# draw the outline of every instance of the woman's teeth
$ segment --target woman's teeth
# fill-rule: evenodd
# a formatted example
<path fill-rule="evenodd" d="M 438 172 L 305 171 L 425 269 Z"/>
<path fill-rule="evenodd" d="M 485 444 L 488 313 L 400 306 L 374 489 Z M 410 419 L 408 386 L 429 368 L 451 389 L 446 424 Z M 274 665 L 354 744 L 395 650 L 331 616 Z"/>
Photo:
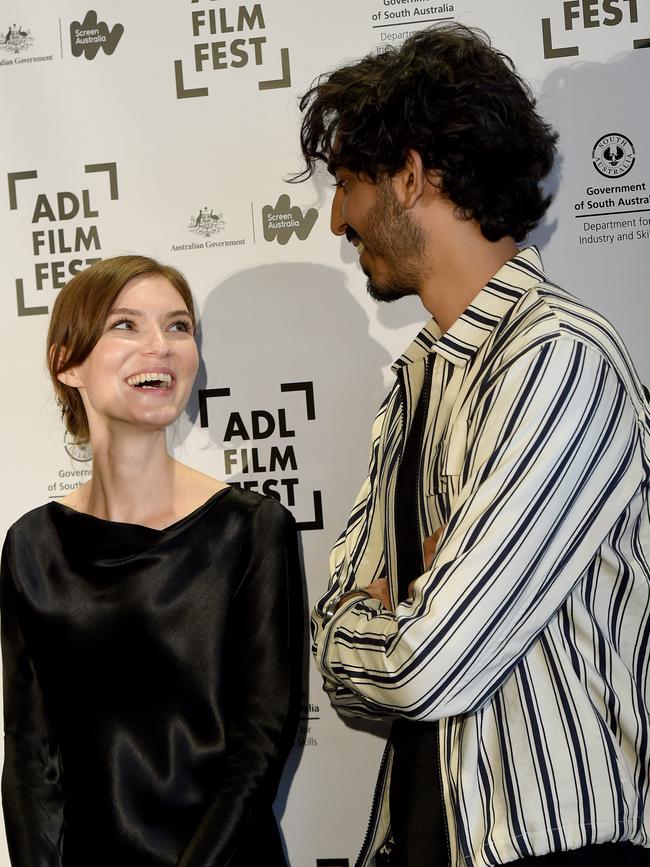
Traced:
<path fill-rule="evenodd" d="M 170 374 L 164 373 L 142 373 L 129 377 L 126 381 L 129 386 L 140 386 L 146 388 L 159 388 L 166 389 L 170 387 L 172 382 L 172 378 Z M 157 383 L 154 385 L 148 385 L 148 383 Z"/>

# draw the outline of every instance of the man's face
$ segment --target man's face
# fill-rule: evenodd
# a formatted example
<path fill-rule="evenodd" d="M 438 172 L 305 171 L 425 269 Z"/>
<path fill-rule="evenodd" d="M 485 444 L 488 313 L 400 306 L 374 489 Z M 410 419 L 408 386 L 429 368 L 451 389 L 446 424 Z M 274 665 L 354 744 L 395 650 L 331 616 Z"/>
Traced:
<path fill-rule="evenodd" d="M 336 170 L 336 191 L 332 205 L 331 228 L 336 235 L 344 235 L 358 249 L 360 266 L 368 279 L 367 288 L 370 296 L 379 301 L 394 301 L 406 295 L 417 294 L 421 284 L 421 260 L 424 249 L 424 235 L 409 213 L 401 206 L 394 193 L 391 178 L 383 175 L 377 183 L 339 166 Z"/>

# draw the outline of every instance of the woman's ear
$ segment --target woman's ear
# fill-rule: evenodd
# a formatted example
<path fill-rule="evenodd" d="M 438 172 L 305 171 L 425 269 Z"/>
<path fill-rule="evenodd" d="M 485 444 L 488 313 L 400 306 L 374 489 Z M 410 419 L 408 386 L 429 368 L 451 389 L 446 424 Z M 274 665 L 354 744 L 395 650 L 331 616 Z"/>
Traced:
<path fill-rule="evenodd" d="M 57 378 L 61 383 L 71 387 L 79 387 L 82 383 L 78 373 L 77 368 L 70 368 L 55 374 Z M 52 366 L 56 369 L 61 367 L 65 362 L 68 354 L 66 346 L 61 346 L 58 351 L 58 357 L 57 364 Z M 56 350 L 55 345 L 52 345 L 49 351 L 51 363 Z"/>
<path fill-rule="evenodd" d="M 70 387 L 74 387 L 79 388 L 82 384 L 76 368 L 71 368 L 57 374 L 57 379 L 62 383 Z"/>

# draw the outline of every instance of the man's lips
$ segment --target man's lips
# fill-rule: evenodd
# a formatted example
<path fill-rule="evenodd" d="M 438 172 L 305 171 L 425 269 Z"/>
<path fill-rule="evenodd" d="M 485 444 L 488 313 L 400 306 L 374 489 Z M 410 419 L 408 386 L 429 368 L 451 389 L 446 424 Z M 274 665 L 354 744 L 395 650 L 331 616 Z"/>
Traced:
<path fill-rule="evenodd" d="M 365 248 L 364 244 L 357 232 L 350 227 L 347 227 L 345 232 L 347 240 L 358 250 L 359 256 Z"/>

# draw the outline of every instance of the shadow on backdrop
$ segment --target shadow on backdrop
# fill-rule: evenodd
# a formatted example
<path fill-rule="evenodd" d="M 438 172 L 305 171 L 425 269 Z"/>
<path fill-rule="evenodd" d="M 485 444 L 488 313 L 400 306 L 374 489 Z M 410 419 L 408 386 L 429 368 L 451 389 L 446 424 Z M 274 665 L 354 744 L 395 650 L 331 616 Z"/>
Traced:
<path fill-rule="evenodd" d="M 296 449 L 302 451 L 300 469 L 318 480 L 332 502 L 341 504 L 325 517 L 328 524 L 335 515 L 335 532 L 340 531 L 340 518 L 346 516 L 367 469 L 370 426 L 385 393 L 381 369 L 393 361 L 387 350 L 369 335 L 369 317 L 347 288 L 343 273 L 335 268 L 305 263 L 275 263 L 237 272 L 210 291 L 203 306 L 198 340 L 201 359 L 195 387 L 175 440 L 182 443 L 199 420 L 198 390 L 209 388 L 230 387 L 234 401 L 247 408 L 281 402 L 280 382 L 312 382 L 314 387 L 315 420 L 298 431 Z M 213 424 L 210 415 L 209 446 L 223 449 L 223 418 Z M 242 481 L 242 474 L 234 474 L 229 480 Z"/>
<path fill-rule="evenodd" d="M 648 241 L 641 236 L 618 240 L 619 229 L 584 230 L 586 224 L 606 224 L 610 221 L 636 220 L 634 231 L 648 228 L 640 220 L 650 217 L 647 203 L 620 205 L 619 198 L 648 196 L 649 165 L 647 155 L 650 138 L 650 113 L 639 109 L 639 103 L 629 97 L 640 83 L 647 80 L 648 47 L 619 53 L 605 62 L 578 61 L 552 70 L 541 85 L 538 110 L 560 131 L 558 169 L 562 172 L 548 219 L 560 222 L 560 231 L 555 232 L 545 262 L 550 278 L 605 315 L 620 332 L 642 376 L 648 380 L 647 324 L 650 313 L 650 297 L 647 292 Z M 610 167 L 611 177 L 599 173 L 593 163 L 592 152 L 599 139 L 611 133 L 624 135 L 633 144 L 636 154 L 635 163 L 621 176 L 613 163 Z M 619 194 L 589 194 L 588 188 L 607 188 L 620 185 L 637 185 L 646 189 Z M 612 243 L 579 244 L 578 235 L 611 233 L 615 236 Z M 600 200 L 602 206 L 589 208 Z"/>
<path fill-rule="evenodd" d="M 297 262 L 263 265 L 236 273 L 214 286 L 204 302 L 198 339 L 201 359 L 195 390 L 175 437 L 181 444 L 199 421 L 199 389 L 230 388 L 231 399 L 211 402 L 207 448 L 215 450 L 214 476 L 223 477 L 223 464 L 218 464 L 217 453 L 234 442 L 223 443 L 228 413 L 237 406 L 243 419 L 250 418 L 250 409 L 274 409 L 288 403 L 287 395 L 280 393 L 281 382 L 313 382 L 315 418 L 311 421 L 297 416 L 301 398 L 294 396 L 289 423 L 297 434 L 291 441 L 295 448 L 301 489 L 321 491 L 325 529 L 301 533 L 310 607 L 326 588 L 329 552 L 344 524 L 367 470 L 371 423 L 385 394 L 382 369 L 393 360 L 386 349 L 369 335 L 369 316 L 347 288 L 344 272 L 332 267 Z M 295 748 L 286 767 L 276 804 L 276 814 L 281 816 L 285 808 L 288 790 L 300 760 L 300 747 Z M 239 472 L 227 477 L 229 483 L 251 478 Z M 319 702 L 320 694 L 316 687 L 310 700 Z M 378 734 L 377 727 L 370 725 L 367 730 Z M 310 695 L 305 675 L 305 697 Z"/>

